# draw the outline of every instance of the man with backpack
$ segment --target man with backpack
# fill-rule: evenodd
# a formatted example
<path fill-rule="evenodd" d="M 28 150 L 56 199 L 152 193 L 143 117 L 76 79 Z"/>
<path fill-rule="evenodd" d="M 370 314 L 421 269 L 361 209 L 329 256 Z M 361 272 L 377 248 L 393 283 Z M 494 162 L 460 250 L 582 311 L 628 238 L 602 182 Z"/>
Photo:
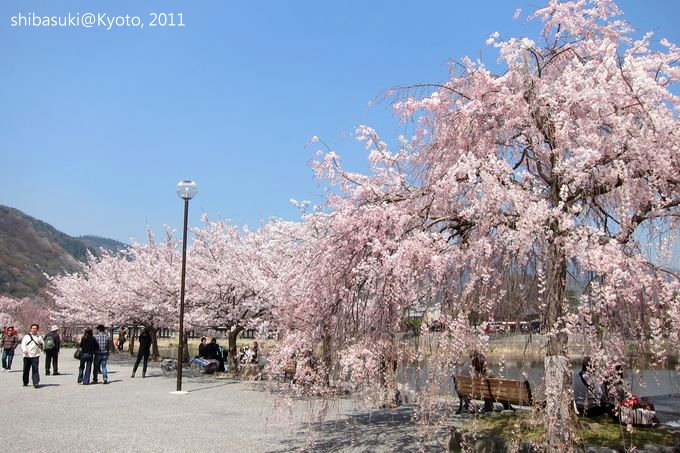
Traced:
<path fill-rule="evenodd" d="M 38 388 L 40 379 L 39 372 L 39 360 L 40 354 L 44 347 L 44 341 L 42 337 L 38 335 L 39 325 L 33 323 L 30 327 L 30 332 L 25 335 L 24 336 L 21 343 L 21 348 L 23 355 L 23 385 L 28 386 L 30 372 L 32 375 L 32 380 L 34 388 Z"/>
<path fill-rule="evenodd" d="M 46 358 L 45 363 L 46 371 L 46 375 L 50 375 L 50 370 L 51 364 L 53 365 L 54 375 L 59 375 L 58 368 L 58 357 L 60 349 L 60 337 L 58 333 L 59 328 L 57 325 L 53 325 L 49 333 L 44 336 L 44 349 Z"/>

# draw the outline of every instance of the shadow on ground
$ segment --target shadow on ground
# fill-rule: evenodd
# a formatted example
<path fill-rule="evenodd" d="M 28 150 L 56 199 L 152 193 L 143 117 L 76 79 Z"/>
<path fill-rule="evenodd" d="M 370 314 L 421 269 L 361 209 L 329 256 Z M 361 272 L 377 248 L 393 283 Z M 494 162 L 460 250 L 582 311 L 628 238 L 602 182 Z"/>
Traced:
<path fill-rule="evenodd" d="M 279 453 L 298 450 L 326 452 L 371 452 L 384 451 L 388 452 L 401 451 L 417 451 L 421 447 L 415 424 L 412 419 L 413 413 L 413 407 L 407 406 L 389 410 L 378 410 L 370 412 L 357 412 L 342 420 L 311 424 L 309 429 L 298 431 L 294 436 L 282 441 L 283 447 L 276 450 L 270 450 L 269 453 Z M 444 447 L 444 437 L 438 440 L 427 442 L 422 446 L 425 451 L 441 452 Z"/>

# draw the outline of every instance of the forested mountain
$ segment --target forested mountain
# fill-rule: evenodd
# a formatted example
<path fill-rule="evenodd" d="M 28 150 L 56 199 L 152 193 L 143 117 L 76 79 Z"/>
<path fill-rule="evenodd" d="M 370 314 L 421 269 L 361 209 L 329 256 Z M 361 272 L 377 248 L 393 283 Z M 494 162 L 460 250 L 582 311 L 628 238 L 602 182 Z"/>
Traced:
<path fill-rule="evenodd" d="M 127 244 L 122 243 L 118 241 L 111 239 L 92 235 L 77 236 L 77 240 L 83 243 L 88 247 L 95 250 L 99 250 L 101 248 L 113 251 L 119 251 L 127 247 Z"/>
<path fill-rule="evenodd" d="M 93 236 L 72 237 L 56 229 L 47 223 L 27 215 L 17 209 L 0 205 L 0 293 L 20 297 L 33 295 L 43 287 L 46 282 L 45 274 L 52 275 L 63 272 L 71 272 L 77 270 L 82 262 L 86 259 L 88 250 L 97 256 L 101 247 L 112 250 L 119 250 L 127 246 L 115 240 Z"/>

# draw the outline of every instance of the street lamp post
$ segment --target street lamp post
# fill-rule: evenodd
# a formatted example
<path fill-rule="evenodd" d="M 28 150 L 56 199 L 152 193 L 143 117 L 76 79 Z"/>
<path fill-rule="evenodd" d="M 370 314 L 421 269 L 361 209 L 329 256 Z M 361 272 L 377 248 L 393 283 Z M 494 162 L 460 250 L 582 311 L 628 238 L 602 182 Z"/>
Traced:
<path fill-rule="evenodd" d="M 180 308 L 179 317 L 179 339 L 177 367 L 177 388 L 176 393 L 182 393 L 182 370 L 184 354 L 183 348 L 184 346 L 184 311 L 185 289 L 186 261 L 187 238 L 188 216 L 188 211 L 189 201 L 197 194 L 198 190 L 196 183 L 191 180 L 182 180 L 177 184 L 176 189 L 178 196 L 184 200 L 184 213 L 183 236 L 182 258 L 181 277 Z"/>

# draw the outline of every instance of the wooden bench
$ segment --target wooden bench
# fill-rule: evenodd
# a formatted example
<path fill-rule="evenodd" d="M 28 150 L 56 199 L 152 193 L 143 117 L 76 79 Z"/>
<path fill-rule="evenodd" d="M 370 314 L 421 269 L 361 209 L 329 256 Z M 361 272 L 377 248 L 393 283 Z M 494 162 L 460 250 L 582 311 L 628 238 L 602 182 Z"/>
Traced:
<path fill-rule="evenodd" d="M 511 409 L 513 404 L 524 406 L 531 406 L 533 403 L 529 381 L 523 381 L 490 377 L 453 376 L 456 391 L 460 399 L 459 409 L 456 413 L 461 413 L 463 407 L 464 401 L 472 399 L 481 400 L 489 400 L 509 405 Z"/>

